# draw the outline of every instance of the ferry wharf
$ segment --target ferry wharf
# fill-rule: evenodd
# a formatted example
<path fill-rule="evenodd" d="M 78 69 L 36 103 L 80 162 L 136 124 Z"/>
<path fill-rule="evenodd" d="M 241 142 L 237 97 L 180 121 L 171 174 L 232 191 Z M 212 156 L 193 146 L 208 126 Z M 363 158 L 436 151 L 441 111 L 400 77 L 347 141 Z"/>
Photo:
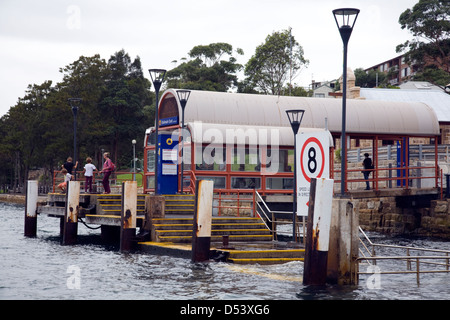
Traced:
<path fill-rule="evenodd" d="M 361 224 L 367 224 L 361 216 L 369 214 L 377 219 L 375 211 L 382 215 L 396 216 L 393 210 L 394 203 L 389 204 L 389 195 L 375 190 L 356 194 L 352 197 L 340 198 L 335 196 L 327 207 L 334 213 L 330 222 L 329 231 L 314 222 L 316 218 L 314 212 L 315 195 L 310 197 L 310 209 L 307 229 L 314 232 L 300 233 L 306 237 L 300 242 L 276 241 L 273 230 L 261 216 L 223 216 L 211 215 L 213 193 L 211 185 L 209 197 L 204 197 L 199 191 L 194 195 L 166 195 L 136 194 L 136 184 L 131 181 L 123 182 L 122 194 L 80 194 L 75 181 L 69 183 L 68 194 L 54 193 L 48 194 L 47 200 L 43 202 L 37 196 L 37 181 L 28 181 L 25 214 L 25 237 L 36 237 L 37 215 L 42 214 L 60 219 L 61 245 L 72 245 L 77 243 L 77 231 L 79 222 L 90 229 L 100 229 L 102 241 L 106 244 L 120 244 L 120 252 L 144 252 L 157 255 L 166 255 L 189 258 L 194 262 L 219 261 L 236 264 L 278 264 L 293 261 L 305 261 L 304 284 L 324 283 L 353 284 L 358 283 L 358 274 L 365 274 L 359 270 L 359 263 L 371 259 L 386 259 L 387 257 L 374 256 L 374 251 L 368 256 L 359 256 L 362 229 Z M 424 205 L 434 211 L 441 207 L 436 190 L 411 190 L 406 193 L 396 194 L 401 210 L 405 211 L 405 201 L 415 207 Z M 434 272 L 448 272 L 448 251 L 437 250 L 447 255 L 443 257 L 411 256 L 419 263 L 418 259 L 446 259 L 447 270 Z M 424 195 L 428 199 L 425 204 L 415 203 L 420 199 L 424 200 Z M 324 211 L 316 210 L 319 217 Z M 368 240 L 371 246 L 377 246 Z M 417 268 L 417 280 L 420 268 Z M 323 249 L 324 244 L 330 245 Z"/>
<path fill-rule="evenodd" d="M 156 196 L 149 194 L 135 194 L 136 210 L 135 225 L 130 234 L 129 244 L 123 245 L 123 232 L 127 217 L 127 209 L 124 209 L 124 194 L 78 194 L 78 207 L 75 218 L 67 218 L 67 202 L 70 206 L 69 194 L 59 193 L 49 193 L 46 200 L 38 202 L 36 209 L 36 213 L 60 219 L 60 226 L 61 244 L 66 245 L 75 244 L 78 224 L 82 224 L 91 229 L 100 229 L 102 242 L 106 244 L 120 244 L 122 251 L 139 251 L 151 254 L 169 255 L 186 258 L 192 258 L 192 241 L 194 230 L 194 213 L 195 195 L 168 195 Z M 273 240 L 273 234 L 259 216 L 213 216 L 211 223 L 211 238 L 210 261 L 222 261 L 237 264 L 276 264 L 294 261 L 303 261 L 305 249 L 302 243 L 297 243 L 278 241 Z M 72 221 L 68 223 L 65 218 Z"/>

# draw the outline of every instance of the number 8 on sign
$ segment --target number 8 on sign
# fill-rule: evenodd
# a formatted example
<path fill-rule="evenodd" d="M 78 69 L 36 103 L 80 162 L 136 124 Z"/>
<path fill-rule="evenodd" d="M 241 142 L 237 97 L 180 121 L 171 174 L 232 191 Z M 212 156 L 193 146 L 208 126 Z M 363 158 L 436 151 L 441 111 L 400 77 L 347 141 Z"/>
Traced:
<path fill-rule="evenodd" d="M 309 137 L 304 143 L 301 149 L 300 156 L 300 160 L 301 172 L 304 178 L 309 182 L 311 182 L 311 178 L 320 178 L 324 172 L 325 167 L 326 163 L 326 158 L 325 154 L 324 149 L 321 142 L 315 137 Z"/>

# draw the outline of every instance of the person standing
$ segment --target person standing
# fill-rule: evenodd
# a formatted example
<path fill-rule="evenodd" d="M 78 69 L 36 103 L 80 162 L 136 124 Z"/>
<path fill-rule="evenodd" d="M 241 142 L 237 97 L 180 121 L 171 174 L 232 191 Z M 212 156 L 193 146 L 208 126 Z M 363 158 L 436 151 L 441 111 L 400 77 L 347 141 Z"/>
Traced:
<path fill-rule="evenodd" d="M 370 174 L 374 168 L 372 163 L 372 159 L 370 158 L 368 153 L 366 153 L 364 154 L 365 158 L 362 163 L 364 170 L 361 172 L 363 172 L 364 178 L 366 181 L 366 190 L 370 190 L 369 178 Z"/>
<path fill-rule="evenodd" d="M 72 157 L 68 157 L 66 161 L 62 166 L 62 169 L 66 169 L 68 173 L 72 175 L 72 171 L 75 167 L 76 170 L 78 164 L 78 160 L 74 165 Z"/>
<path fill-rule="evenodd" d="M 109 157 L 110 157 L 109 153 L 107 152 L 106 151 L 103 155 L 105 162 L 104 162 L 102 171 L 99 172 L 104 174 L 104 176 L 102 182 L 104 189 L 104 194 L 108 194 L 111 192 L 109 182 L 109 177 L 111 174 L 113 170 L 114 166 L 112 162 Z"/>
<path fill-rule="evenodd" d="M 92 158 L 88 157 L 86 159 L 86 165 L 84 166 L 85 186 L 85 193 L 89 192 L 90 194 L 92 191 L 93 174 L 97 169 L 93 163 L 92 165 Z"/>

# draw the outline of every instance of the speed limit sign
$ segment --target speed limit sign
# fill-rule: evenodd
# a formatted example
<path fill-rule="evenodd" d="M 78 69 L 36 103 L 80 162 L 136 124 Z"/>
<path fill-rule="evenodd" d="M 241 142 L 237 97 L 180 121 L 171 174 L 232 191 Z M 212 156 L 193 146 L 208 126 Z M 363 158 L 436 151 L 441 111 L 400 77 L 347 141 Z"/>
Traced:
<path fill-rule="evenodd" d="M 296 155 L 297 177 L 297 215 L 302 216 L 308 216 L 308 205 L 310 189 L 310 183 L 312 178 L 329 178 L 329 138 L 329 133 L 327 130 L 322 132 L 306 133 L 299 133 L 296 138 Z"/>

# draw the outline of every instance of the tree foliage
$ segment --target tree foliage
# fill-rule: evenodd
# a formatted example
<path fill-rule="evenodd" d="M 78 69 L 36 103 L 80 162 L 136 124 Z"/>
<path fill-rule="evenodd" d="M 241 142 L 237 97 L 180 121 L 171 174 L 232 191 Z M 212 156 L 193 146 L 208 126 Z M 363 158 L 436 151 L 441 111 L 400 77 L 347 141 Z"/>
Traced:
<path fill-rule="evenodd" d="M 309 61 L 305 59 L 303 49 L 293 36 L 290 29 L 278 32 L 274 32 L 266 37 L 265 42 L 256 48 L 255 53 L 246 64 L 245 69 L 246 79 L 240 88 L 240 92 L 258 92 L 266 94 L 281 95 L 284 87 L 294 79 L 299 73 L 302 68 L 308 65 Z"/>
<path fill-rule="evenodd" d="M 370 70 L 366 73 L 365 69 L 360 68 L 358 68 L 354 70 L 355 78 L 356 78 L 355 85 L 364 88 L 386 87 L 388 84 L 388 77 L 385 73 L 381 72 L 378 72 L 374 70 Z"/>
<path fill-rule="evenodd" d="M 413 40 L 409 40 L 404 43 L 397 46 L 397 52 L 405 52 L 407 62 L 413 63 L 418 72 L 415 78 L 429 81 L 439 86 L 444 87 L 450 82 L 450 2 L 447 0 L 420 0 L 412 9 L 408 9 L 400 15 L 399 20 L 402 29 L 408 29 L 414 37 Z"/>
<path fill-rule="evenodd" d="M 128 165 L 132 157 L 132 147 L 131 140 L 136 139 L 141 146 L 145 130 L 154 122 L 154 113 L 147 111 L 155 100 L 149 90 L 150 82 L 144 78 L 139 57 L 132 61 L 126 52 L 122 50 L 113 55 L 107 62 L 98 55 L 90 57 L 81 56 L 78 60 L 60 69 L 64 79 L 55 85 L 50 80 L 38 85 L 29 85 L 24 97 L 20 99 L 0 120 L 0 184 L 23 183 L 31 168 L 44 168 L 49 172 L 59 168 L 68 156 L 73 156 L 73 128 L 74 118 L 68 100 L 72 97 L 82 98 L 77 117 L 77 158 L 82 169 L 86 156 L 92 157 L 96 165 L 101 168 L 101 150 L 110 151 L 118 165 Z"/>
<path fill-rule="evenodd" d="M 213 43 L 208 45 L 198 45 L 191 49 L 189 53 L 190 60 L 184 61 L 179 65 L 173 69 L 168 71 L 166 75 L 167 79 L 168 87 L 186 89 L 214 91 L 226 92 L 234 87 L 238 84 L 237 72 L 241 70 L 243 66 L 237 62 L 234 54 L 243 55 L 242 49 L 237 49 L 234 53 L 232 45 L 225 43 Z"/>

